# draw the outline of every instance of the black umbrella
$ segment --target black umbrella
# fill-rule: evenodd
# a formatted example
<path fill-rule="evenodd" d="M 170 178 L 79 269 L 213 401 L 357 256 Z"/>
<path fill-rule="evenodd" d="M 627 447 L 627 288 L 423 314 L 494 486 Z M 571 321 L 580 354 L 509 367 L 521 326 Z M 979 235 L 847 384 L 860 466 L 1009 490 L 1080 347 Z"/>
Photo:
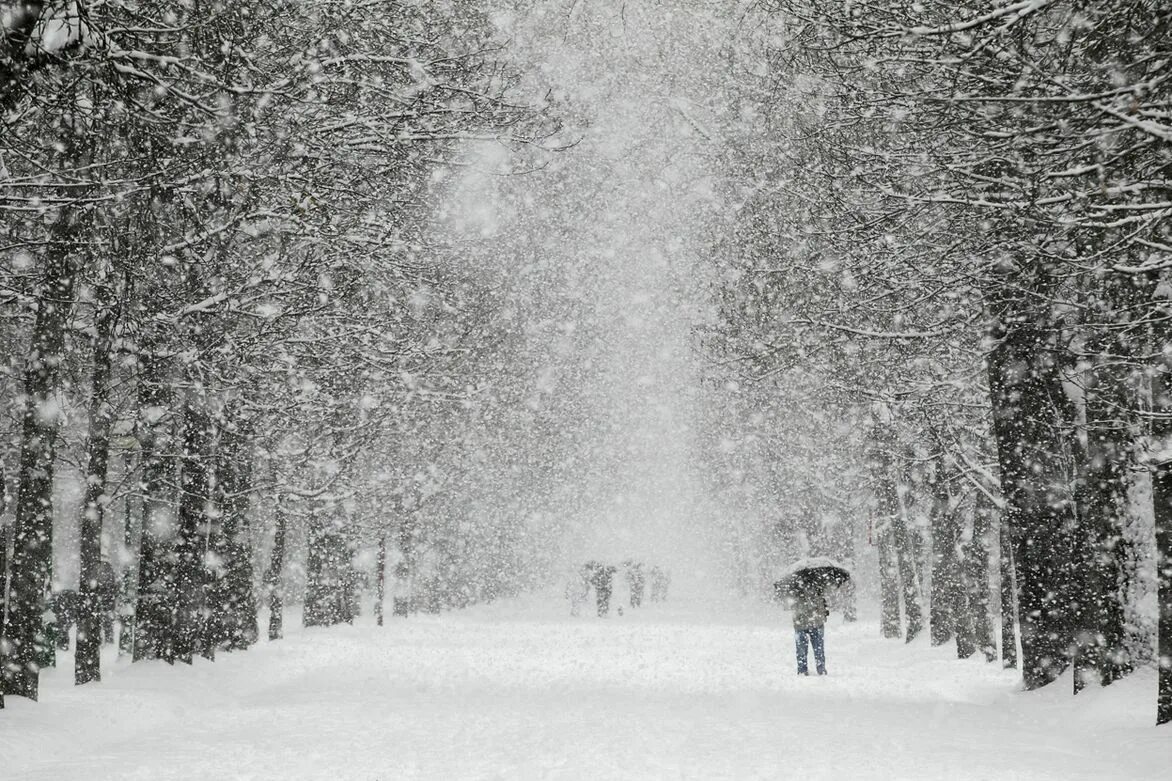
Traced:
<path fill-rule="evenodd" d="M 850 571 L 843 565 L 826 557 L 814 557 L 800 560 L 789 566 L 782 578 L 774 583 L 775 591 L 779 597 L 816 593 L 820 593 L 831 587 L 837 587 L 846 583 L 851 577 Z"/>

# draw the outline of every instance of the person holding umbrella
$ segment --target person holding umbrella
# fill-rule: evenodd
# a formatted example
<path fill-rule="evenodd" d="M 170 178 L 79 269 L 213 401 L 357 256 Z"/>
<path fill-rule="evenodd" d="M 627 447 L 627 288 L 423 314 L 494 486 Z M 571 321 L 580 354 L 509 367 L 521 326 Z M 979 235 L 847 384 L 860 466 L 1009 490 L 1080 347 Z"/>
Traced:
<path fill-rule="evenodd" d="M 824 632 L 825 620 L 829 613 L 824 594 L 817 590 L 799 587 L 791 591 L 787 597 L 787 605 L 792 612 L 795 640 L 797 671 L 798 675 L 808 675 L 808 647 L 812 646 L 818 675 L 827 675 L 825 652 Z"/>
<path fill-rule="evenodd" d="M 840 586 L 850 578 L 849 571 L 841 565 L 825 557 L 801 559 L 789 567 L 785 575 L 773 585 L 791 611 L 794 631 L 797 671 L 798 675 L 808 675 L 808 648 L 813 647 L 817 675 L 827 675 L 824 631 L 825 621 L 829 614 L 825 593 L 828 588 Z"/>

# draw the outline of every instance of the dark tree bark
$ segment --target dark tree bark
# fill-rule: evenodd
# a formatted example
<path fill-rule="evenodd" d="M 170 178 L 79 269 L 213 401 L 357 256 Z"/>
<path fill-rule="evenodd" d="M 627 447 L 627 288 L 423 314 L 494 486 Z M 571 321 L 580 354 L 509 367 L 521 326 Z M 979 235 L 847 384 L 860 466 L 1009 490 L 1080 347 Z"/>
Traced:
<path fill-rule="evenodd" d="M 208 506 L 212 498 L 209 483 L 209 471 L 212 465 L 213 432 L 211 419 L 198 393 L 191 391 L 192 396 L 184 406 L 177 537 L 175 547 L 174 603 L 176 607 L 174 637 L 176 659 L 190 665 L 195 653 L 210 653 L 206 639 L 206 606 L 207 574 L 204 562 L 211 530 Z"/>
<path fill-rule="evenodd" d="M 930 637 L 933 645 L 941 645 L 955 638 L 958 658 L 969 658 L 975 651 L 968 606 L 964 570 L 960 553 L 960 533 L 959 516 L 953 504 L 948 474 L 942 457 L 937 461 L 933 478 L 932 533 L 932 601 Z"/>
<path fill-rule="evenodd" d="M 303 626 L 310 626 L 328 623 L 326 606 L 328 586 L 324 582 L 327 556 L 323 539 L 326 535 L 320 514 L 315 508 L 311 509 L 307 530 L 306 591 L 303 606 Z"/>
<path fill-rule="evenodd" d="M 1018 667 L 1017 640 L 1017 602 L 1015 569 L 1013 561 L 1013 547 L 1010 528 L 1003 515 L 999 524 L 1000 613 L 1001 619 L 1001 639 L 1003 668 L 1014 668 Z"/>
<path fill-rule="evenodd" d="M 1035 689 L 1054 681 L 1069 665 L 1074 638 L 1075 617 L 1071 605 L 1077 575 L 1072 571 L 1074 515 L 1064 454 L 1070 451 L 1066 427 L 1068 402 L 1062 388 L 1056 347 L 1051 344 L 1051 332 L 1021 317 L 1006 324 L 1007 332 L 988 358 L 992 410 L 1007 521 L 1010 529 L 1019 605 L 1023 678 L 1027 689 Z"/>
<path fill-rule="evenodd" d="M 0 520 L 0 646 L 4 645 L 3 630 L 6 623 L 8 594 L 9 572 L 8 563 L 9 559 L 8 552 L 10 542 L 9 526 Z M 0 460 L 0 519 L 7 510 L 8 502 L 7 482 L 2 460 Z M 0 709 L 4 709 L 4 698 L 6 691 L 6 678 L 0 671 Z"/>
<path fill-rule="evenodd" d="M 56 436 L 60 419 L 54 396 L 58 386 L 59 368 L 63 358 L 65 329 L 72 296 L 75 267 L 72 247 L 63 239 L 73 232 L 73 215 L 65 214 L 53 231 L 58 234 L 47 252 L 47 267 L 35 293 L 37 304 L 28 361 L 23 381 L 25 399 L 22 420 L 21 442 L 12 559 L 10 563 L 10 588 L 7 618 L 2 633 L 5 641 L 0 659 L 0 671 L 9 694 L 38 699 L 40 655 L 48 650 L 42 621 L 51 582 L 53 516 L 52 501 Z"/>
<path fill-rule="evenodd" d="M 303 622 L 305 626 L 330 625 L 353 620 L 352 595 L 352 575 L 350 561 L 350 551 L 342 534 L 331 519 L 326 519 L 321 512 L 315 509 L 311 513 L 308 529 L 308 549 L 306 573 L 306 593 L 304 605 Z"/>
<path fill-rule="evenodd" d="M 7 524 L 0 523 L 0 631 L 6 623 L 8 586 L 8 562 L 9 528 Z M 2 468 L 0 471 L 0 515 L 2 515 L 6 508 L 4 500 L 4 480 Z M 4 709 L 4 698 L 6 691 L 6 677 L 0 674 L 0 709 Z M 0 632 L 0 646 L 4 641 L 2 632 Z"/>
<path fill-rule="evenodd" d="M 387 537 L 385 533 L 380 537 L 377 559 L 377 587 L 375 607 L 376 624 L 383 627 L 384 619 L 384 609 L 386 574 L 387 544 Z"/>
<path fill-rule="evenodd" d="M 907 621 L 906 642 L 911 642 L 923 631 L 923 619 L 920 598 L 921 592 L 917 575 L 914 551 L 906 521 L 901 510 L 891 521 L 892 533 L 899 575 L 905 617 Z"/>
<path fill-rule="evenodd" d="M 138 556 L 139 569 L 135 616 L 134 661 L 159 658 L 174 663 L 175 590 L 173 580 L 175 575 L 172 557 L 175 539 L 174 501 L 172 497 L 174 397 L 169 375 L 169 361 L 157 353 L 151 344 L 139 354 L 140 369 L 137 389 L 139 417 L 136 436 L 140 444 L 141 462 L 142 526 Z"/>
<path fill-rule="evenodd" d="M 1157 664 L 1158 670 L 1156 724 L 1172 723 L 1172 459 L 1169 455 L 1172 438 L 1172 366 L 1166 358 L 1156 367 L 1152 385 L 1153 407 L 1152 433 L 1157 457 L 1152 460 L 1152 495 L 1155 527 L 1158 616 Z"/>
<path fill-rule="evenodd" d="M 1128 509 L 1134 436 L 1130 411 L 1137 404 L 1131 386 L 1132 351 L 1126 337 L 1113 332 L 1099 332 L 1089 340 L 1085 350 L 1096 357 L 1087 375 L 1085 391 L 1086 447 L 1082 457 L 1077 491 L 1080 592 L 1077 600 L 1078 624 L 1074 685 L 1076 694 L 1088 681 L 1107 685 L 1132 671 L 1125 644 L 1125 596 L 1127 588 L 1129 551 L 1123 532 Z M 1128 280 L 1115 280 L 1110 288 L 1126 306 L 1139 288 Z"/>
<path fill-rule="evenodd" d="M 100 659 L 105 593 L 100 587 L 101 537 L 105 509 L 110 445 L 110 433 L 114 412 L 109 402 L 109 396 L 114 330 L 118 315 L 113 294 L 107 284 L 101 283 L 97 287 L 96 306 L 87 451 L 86 489 L 80 522 L 80 567 L 79 608 L 75 662 L 75 683 L 79 685 L 100 679 Z"/>
<path fill-rule="evenodd" d="M 276 526 L 269 567 L 265 577 L 265 582 L 269 589 L 270 603 L 270 614 L 268 632 L 269 641 L 280 639 L 282 635 L 283 613 L 283 596 L 281 582 L 286 543 L 287 525 L 287 514 L 283 496 L 278 494 L 275 501 L 275 516 Z"/>
<path fill-rule="evenodd" d="M 881 526 L 886 527 L 880 537 L 880 569 L 884 569 L 885 554 L 888 565 L 893 564 L 898 575 L 899 591 L 903 604 L 903 613 L 907 623 L 906 641 L 910 643 L 923 629 L 919 582 L 917 578 L 914 552 L 905 518 L 905 503 L 900 495 L 900 477 L 904 476 L 895 449 L 896 443 L 894 434 L 886 427 L 877 426 L 873 433 L 870 460 Z M 893 609 L 884 604 L 884 635 L 889 636 L 888 611 Z M 893 611 L 898 615 L 898 606 Z"/>
<path fill-rule="evenodd" d="M 995 508 L 990 498 L 982 491 L 978 490 L 975 500 L 972 537 L 968 546 L 965 560 L 969 610 L 975 645 L 984 655 L 988 663 L 997 659 L 997 644 L 993 629 L 990 605 L 991 599 L 989 582 L 991 538 Z"/>
<path fill-rule="evenodd" d="M 931 525 L 931 600 L 929 612 L 929 634 L 931 645 L 938 646 L 948 642 L 954 637 L 954 622 L 953 585 L 956 575 L 955 549 L 956 539 L 948 489 L 945 483 L 944 471 L 937 460 L 932 485 L 933 494 L 930 519 Z"/>
<path fill-rule="evenodd" d="M 128 564 L 122 574 L 120 586 L 119 615 L 120 628 L 119 639 L 119 656 L 133 655 L 135 632 L 134 609 L 136 593 L 137 572 L 134 564 Z M 125 549 L 128 553 L 134 550 L 135 530 L 132 494 L 127 492 L 124 501 L 123 540 Z M 128 453 L 126 457 L 125 471 L 128 475 L 132 473 L 130 458 Z"/>
<path fill-rule="evenodd" d="M 888 528 L 877 532 L 881 594 L 881 627 L 883 636 L 887 638 L 896 638 L 901 636 L 900 603 L 898 573 L 895 563 L 894 543 L 890 529 Z"/>
<path fill-rule="evenodd" d="M 1156 528 L 1156 557 L 1158 577 L 1158 669 L 1157 724 L 1172 723 L 1172 463 L 1164 462 L 1156 466 L 1153 482 L 1154 500 L 1160 508 Z"/>
<path fill-rule="evenodd" d="M 253 572 L 249 514 L 250 497 L 252 488 L 252 441 L 247 426 L 228 411 L 220 433 L 220 442 L 217 454 L 217 492 L 220 497 L 220 532 L 217 536 L 219 557 L 222 563 L 222 576 L 216 581 L 211 611 L 219 615 L 220 635 L 217 639 L 218 646 L 228 650 L 248 648 L 258 638 L 257 605 L 252 586 Z"/>

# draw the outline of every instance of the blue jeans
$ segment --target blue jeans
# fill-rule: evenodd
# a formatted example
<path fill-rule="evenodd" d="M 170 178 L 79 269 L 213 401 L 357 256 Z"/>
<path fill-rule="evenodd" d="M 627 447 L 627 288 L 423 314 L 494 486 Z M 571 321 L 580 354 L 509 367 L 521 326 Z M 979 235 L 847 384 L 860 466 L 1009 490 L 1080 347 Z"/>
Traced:
<path fill-rule="evenodd" d="M 795 641 L 797 668 L 798 674 L 804 675 L 808 674 L 808 652 L 807 641 L 813 646 L 816 668 L 819 675 L 826 674 L 825 650 L 824 645 L 824 627 L 818 627 L 807 629 L 795 629 Z"/>

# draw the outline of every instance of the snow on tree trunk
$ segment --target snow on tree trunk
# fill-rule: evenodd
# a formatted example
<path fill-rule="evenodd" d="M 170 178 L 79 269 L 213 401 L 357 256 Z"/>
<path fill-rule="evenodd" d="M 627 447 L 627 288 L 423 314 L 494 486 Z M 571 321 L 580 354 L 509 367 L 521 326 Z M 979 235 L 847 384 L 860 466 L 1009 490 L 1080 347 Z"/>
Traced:
<path fill-rule="evenodd" d="M 1105 685 L 1124 676 L 1130 667 L 1125 646 L 1124 596 L 1127 546 L 1122 533 L 1127 509 L 1133 435 L 1121 412 L 1135 405 L 1126 389 L 1127 370 L 1118 365 L 1119 358 L 1110 354 L 1109 339 L 1093 339 L 1086 350 L 1096 355 L 1085 388 L 1086 440 L 1075 497 L 1078 507 L 1078 569 L 1081 575 L 1076 603 L 1077 617 L 1074 687 L 1076 694 L 1090 681 Z"/>
<path fill-rule="evenodd" d="M 990 663 L 997 659 L 997 644 L 993 628 L 991 613 L 990 562 L 991 535 L 995 510 L 991 500 L 983 491 L 978 490 L 975 499 L 972 537 L 966 551 L 965 564 L 967 570 L 966 577 L 969 591 L 967 598 L 975 645 Z"/>
<path fill-rule="evenodd" d="M 134 520 L 132 494 L 128 492 L 123 499 L 124 518 L 123 523 L 123 543 L 125 555 L 128 559 L 120 579 L 118 615 L 120 626 L 118 641 L 118 656 L 133 655 L 135 633 L 135 612 L 137 573 L 137 557 L 131 558 L 134 548 L 136 532 Z M 132 472 L 130 455 L 125 453 L 125 473 L 129 476 Z"/>
<path fill-rule="evenodd" d="M 6 680 L 6 691 L 10 694 L 38 699 L 40 654 L 50 651 L 42 622 L 49 595 L 52 569 L 54 449 L 61 415 L 57 397 L 60 367 L 64 353 L 64 335 L 73 286 L 75 249 L 69 241 L 78 218 L 68 211 L 57 220 L 47 255 L 47 266 L 34 294 L 37 304 L 24 383 L 25 398 L 22 413 L 21 443 L 10 577 L 8 610 L 3 632 L 4 642 L 0 652 L 0 673 Z"/>
<path fill-rule="evenodd" d="M 931 530 L 930 549 L 931 578 L 929 620 L 929 637 L 932 645 L 943 645 L 954 637 L 954 605 L 952 599 L 952 586 L 956 578 L 955 555 L 955 532 L 943 467 L 938 458 L 932 484 Z"/>
<path fill-rule="evenodd" d="M 306 573 L 306 592 L 303 615 L 304 626 L 330 625 L 353 621 L 352 592 L 353 580 L 350 549 L 335 517 L 328 517 L 318 508 L 311 513 L 308 529 L 308 549 Z"/>
<path fill-rule="evenodd" d="M 1054 681 L 1069 665 L 1074 637 L 1074 617 L 1071 603 L 1076 575 L 1072 570 L 1074 516 L 1064 461 L 1065 417 L 1062 412 L 1068 404 L 1062 386 L 1055 349 L 1050 343 L 1051 333 L 1023 317 L 1017 322 L 1006 323 L 1007 333 L 988 357 L 990 392 L 1002 487 L 1015 567 L 1021 638 L 1023 678 L 1028 689 L 1035 689 Z"/>
<path fill-rule="evenodd" d="M 901 637 L 899 581 L 895 560 L 894 541 L 890 528 L 885 528 L 880 531 L 876 531 L 879 562 L 879 570 L 881 593 L 881 628 L 883 636 L 889 638 Z"/>
<path fill-rule="evenodd" d="M 1000 579 L 999 602 L 1001 622 L 1001 643 L 1003 667 L 1014 668 L 1018 667 L 1017 639 L 1017 601 L 1015 568 L 1013 560 L 1013 548 L 1010 528 L 1003 513 L 999 522 L 999 569 Z"/>
<path fill-rule="evenodd" d="M 872 450 L 870 459 L 880 522 L 884 529 L 881 539 L 880 554 L 882 571 L 886 543 L 887 563 L 891 565 L 887 582 L 892 585 L 898 580 L 898 592 L 903 604 L 903 614 L 907 624 L 906 640 L 910 643 L 922 630 L 922 615 L 919 598 L 919 587 L 914 559 L 914 553 L 906 523 L 906 507 L 900 492 L 907 482 L 901 483 L 897 476 L 904 476 L 904 470 L 898 466 L 899 457 L 895 450 L 897 445 L 894 433 L 887 427 L 877 427 L 872 435 Z M 888 615 L 889 608 L 885 595 L 884 618 L 884 635 L 889 636 L 890 625 Z"/>
<path fill-rule="evenodd" d="M 195 653 L 208 653 L 206 632 L 207 578 L 205 563 L 211 521 L 209 517 L 211 452 L 213 432 L 211 420 L 201 393 L 190 389 L 185 405 L 182 425 L 177 535 L 175 549 L 174 597 L 175 611 L 174 643 L 176 660 L 190 664 Z"/>
<path fill-rule="evenodd" d="M 287 511 L 283 494 L 277 494 L 274 504 L 276 526 L 269 567 L 265 576 L 265 582 L 269 592 L 269 599 L 270 614 L 268 632 L 269 641 L 282 638 L 283 606 L 282 573 L 286 545 L 287 523 Z"/>
<path fill-rule="evenodd" d="M 960 537 L 959 514 L 954 506 L 947 469 L 942 456 L 937 458 L 933 478 L 933 503 L 931 511 L 932 533 L 931 541 L 932 593 L 930 637 L 933 645 L 941 645 L 955 638 L 958 657 L 967 658 L 975 652 L 964 577 L 965 571 L 959 556 Z"/>
<path fill-rule="evenodd" d="M 104 280 L 96 286 L 96 306 L 87 446 L 86 486 L 80 522 L 80 575 L 75 664 L 75 683 L 79 685 L 100 679 L 100 653 L 103 624 L 103 606 L 107 595 L 101 587 L 101 536 L 106 504 L 111 425 L 114 413 L 109 401 L 113 341 L 117 312 L 110 287 Z"/>
<path fill-rule="evenodd" d="M 379 627 L 384 625 L 384 610 L 386 575 L 387 545 L 387 534 L 380 535 L 376 566 L 377 587 L 375 609 L 376 622 Z"/>
<path fill-rule="evenodd" d="M 140 444 L 141 460 L 142 529 L 140 537 L 138 585 L 136 602 L 133 659 L 138 660 L 160 658 L 172 664 L 174 660 L 175 595 L 173 554 L 175 538 L 175 503 L 173 497 L 174 397 L 169 375 L 169 361 L 157 353 L 158 345 L 150 341 L 139 353 L 139 374 L 137 390 L 138 416 L 136 436 Z"/>
<path fill-rule="evenodd" d="M 921 591 L 915 561 L 915 554 L 904 514 L 900 511 L 891 521 L 892 533 L 902 595 L 904 612 L 907 623 L 906 642 L 910 642 L 918 636 L 923 629 L 923 620 L 920 599 Z"/>
<path fill-rule="evenodd" d="M 1164 462 L 1158 465 L 1153 481 L 1154 500 L 1157 506 L 1156 559 L 1158 578 L 1158 646 L 1157 652 L 1158 668 L 1157 724 L 1172 722 L 1172 463 Z"/>
<path fill-rule="evenodd" d="M 216 646 L 227 650 L 244 649 L 253 644 L 258 636 L 256 599 L 252 589 L 253 571 L 249 515 L 252 484 L 252 442 L 246 424 L 229 411 L 220 430 L 220 438 L 216 458 L 216 492 L 219 497 L 219 533 L 216 537 L 217 576 L 213 583 L 209 602 L 218 630 Z"/>
<path fill-rule="evenodd" d="M 5 643 L 3 628 L 6 622 L 7 610 L 9 572 L 8 568 L 9 526 L 0 521 L 0 660 L 3 660 L 3 650 Z M 3 471 L 0 467 L 0 516 L 6 511 L 6 495 Z M 4 697 L 7 690 L 7 677 L 0 673 L 0 709 L 4 709 Z"/>
<path fill-rule="evenodd" d="M 1155 534 L 1158 616 L 1157 662 L 1158 671 L 1156 724 L 1172 723 L 1172 357 L 1165 342 L 1164 351 L 1156 367 L 1152 385 L 1153 411 L 1152 433 L 1155 453 L 1151 459 L 1152 483 L 1152 497 L 1155 525 Z"/>

